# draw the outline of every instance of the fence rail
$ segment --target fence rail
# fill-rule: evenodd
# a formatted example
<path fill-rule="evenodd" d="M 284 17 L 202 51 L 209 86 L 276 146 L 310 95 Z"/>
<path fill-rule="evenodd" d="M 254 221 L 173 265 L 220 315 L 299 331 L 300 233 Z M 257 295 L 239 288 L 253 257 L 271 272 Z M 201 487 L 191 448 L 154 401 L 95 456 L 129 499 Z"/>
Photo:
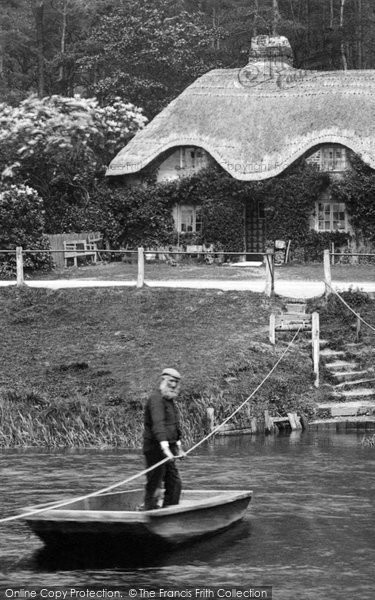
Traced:
<path fill-rule="evenodd" d="M 95 252 L 101 255 L 107 254 L 114 255 L 137 255 L 137 276 L 136 287 L 140 288 L 144 286 L 145 282 L 145 258 L 149 255 L 158 255 L 175 257 L 180 256 L 252 256 L 262 257 L 265 264 L 265 294 L 271 297 L 274 293 L 274 273 L 275 263 L 273 250 L 269 250 L 265 253 L 249 252 L 234 252 L 202 250 L 187 251 L 179 250 L 145 250 L 142 246 L 136 250 L 120 249 L 121 250 L 103 249 L 96 249 Z M 66 249 L 24 249 L 18 246 L 15 250 L 0 250 L 0 254 L 16 255 L 16 271 L 17 287 L 25 285 L 23 257 L 29 254 L 51 254 L 52 256 L 60 253 L 67 254 Z M 75 254 L 84 256 L 88 254 L 86 248 L 76 248 Z"/>

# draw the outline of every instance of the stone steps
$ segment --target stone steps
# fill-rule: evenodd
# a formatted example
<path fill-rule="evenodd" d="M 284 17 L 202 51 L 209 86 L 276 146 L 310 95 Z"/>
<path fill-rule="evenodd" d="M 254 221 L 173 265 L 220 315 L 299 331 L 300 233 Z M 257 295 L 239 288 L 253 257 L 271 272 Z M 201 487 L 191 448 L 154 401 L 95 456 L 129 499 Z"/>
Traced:
<path fill-rule="evenodd" d="M 375 416 L 375 398 L 373 402 L 369 401 L 362 400 L 347 402 L 327 402 L 318 404 L 317 417 L 323 411 L 328 412 L 329 416 L 333 418 L 336 417 L 355 416 L 364 415 L 368 415 Z"/>
<path fill-rule="evenodd" d="M 286 312 L 289 313 L 304 313 L 305 315 L 306 307 L 306 303 L 297 302 L 293 303 L 289 302 L 286 305 Z"/>
<path fill-rule="evenodd" d="M 361 380 L 364 376 L 374 372 L 369 369 L 364 370 L 354 371 L 331 371 L 330 374 L 333 378 L 342 382 L 343 383 L 347 381 L 354 384 Z"/>
<path fill-rule="evenodd" d="M 357 366 L 358 366 L 356 362 L 352 361 L 348 361 L 338 360 L 330 363 L 325 363 L 325 367 L 330 371 L 332 371 L 332 369 L 337 369 L 341 370 L 341 372 L 345 370 L 346 369 L 353 369 Z"/>
<path fill-rule="evenodd" d="M 344 380 L 344 381 L 333 386 L 333 390 L 335 391 L 339 391 L 345 389 L 349 387 L 355 387 L 359 385 L 370 384 L 375 384 L 375 378 L 370 378 L 364 379 L 357 378 L 359 379 L 354 379 Z"/>
<path fill-rule="evenodd" d="M 321 350 L 320 355 L 323 359 L 330 358 L 338 358 L 346 356 L 347 353 L 345 351 L 341 351 L 333 350 L 328 347 Z"/>
<path fill-rule="evenodd" d="M 322 384 L 328 387 L 327 401 L 319 403 L 317 407 L 317 419 L 310 424 L 328 422 L 332 423 L 343 423 L 367 418 L 375 422 L 375 375 L 372 369 L 361 369 L 356 354 L 360 357 L 363 345 L 354 343 L 348 344 L 341 350 L 331 349 L 329 340 L 320 339 L 320 355 L 322 363 L 336 383 L 332 384 Z M 302 301 L 287 299 L 286 312 L 278 316 L 279 320 L 283 318 L 283 326 L 297 329 L 300 324 L 305 323 L 309 328 L 311 321 L 311 314 L 306 314 L 306 304 Z M 311 341 L 307 339 L 303 341 L 306 346 L 311 345 Z M 323 418 L 319 420 L 319 413 L 323 413 Z"/>
<path fill-rule="evenodd" d="M 337 392 L 331 392 L 329 395 L 331 399 L 349 400 L 349 401 L 355 398 L 367 398 L 371 397 L 375 399 L 375 389 L 371 388 L 356 388 L 358 389 L 341 390 Z"/>
<path fill-rule="evenodd" d="M 365 415 L 367 416 L 346 415 L 348 416 L 339 416 L 322 419 L 315 419 L 309 423 L 309 428 L 318 429 L 335 429 L 336 431 L 357 430 L 364 432 L 373 432 L 375 429 L 375 416 Z"/>

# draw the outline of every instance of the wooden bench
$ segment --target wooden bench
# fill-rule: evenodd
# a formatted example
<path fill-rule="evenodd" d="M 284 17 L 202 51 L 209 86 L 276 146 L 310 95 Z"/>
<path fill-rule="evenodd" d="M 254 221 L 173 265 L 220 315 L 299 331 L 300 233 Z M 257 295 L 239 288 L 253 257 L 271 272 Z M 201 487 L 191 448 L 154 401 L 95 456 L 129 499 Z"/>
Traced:
<path fill-rule="evenodd" d="M 82 257 L 90 257 L 95 264 L 97 261 L 97 247 L 95 243 L 90 243 L 85 240 L 75 240 L 73 241 L 63 242 L 64 248 L 64 255 L 65 267 L 68 267 L 68 261 L 73 259 L 73 266 L 78 266 L 78 259 Z"/>

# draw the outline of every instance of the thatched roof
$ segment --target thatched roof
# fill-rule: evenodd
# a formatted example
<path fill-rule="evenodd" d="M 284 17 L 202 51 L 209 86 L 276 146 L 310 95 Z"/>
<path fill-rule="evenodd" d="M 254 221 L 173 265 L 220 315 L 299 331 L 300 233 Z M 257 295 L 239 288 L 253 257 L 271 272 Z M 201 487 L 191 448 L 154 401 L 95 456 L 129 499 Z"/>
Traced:
<path fill-rule="evenodd" d="M 118 175 L 136 173 L 165 151 L 178 146 L 197 146 L 204 149 L 237 180 L 260 180 L 275 176 L 314 146 L 324 143 L 338 143 L 350 148 L 375 169 L 375 70 L 318 72 L 295 70 L 285 61 L 277 65 L 255 60 L 242 69 L 214 70 L 202 76 L 173 101 L 140 132 L 129 143 L 110 164 L 106 175 Z"/>

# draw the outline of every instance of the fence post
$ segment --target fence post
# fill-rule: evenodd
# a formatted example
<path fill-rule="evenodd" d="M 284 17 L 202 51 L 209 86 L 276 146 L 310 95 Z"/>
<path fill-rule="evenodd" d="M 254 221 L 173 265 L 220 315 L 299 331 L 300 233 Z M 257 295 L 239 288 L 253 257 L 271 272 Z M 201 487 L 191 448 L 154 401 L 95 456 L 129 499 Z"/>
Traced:
<path fill-rule="evenodd" d="M 144 284 L 144 248 L 139 246 L 138 251 L 138 271 L 137 284 L 137 288 L 142 288 Z"/>
<path fill-rule="evenodd" d="M 266 273 L 265 290 L 265 294 L 269 297 L 273 296 L 274 292 L 274 253 L 272 249 L 267 249 L 265 257 L 266 257 Z"/>
<path fill-rule="evenodd" d="M 275 331 L 276 315 L 273 313 L 272 312 L 270 316 L 269 331 L 269 335 L 270 343 L 274 345 L 275 345 L 276 340 L 275 335 Z"/>
<path fill-rule="evenodd" d="M 360 313 L 358 313 L 356 319 L 356 340 L 357 344 L 360 340 L 361 324 L 361 322 Z"/>
<path fill-rule="evenodd" d="M 320 343 L 320 334 L 319 317 L 319 313 L 313 311 L 312 316 L 312 343 L 313 365 L 313 370 L 315 375 L 314 386 L 319 388 L 319 365 Z"/>
<path fill-rule="evenodd" d="M 23 258 L 22 247 L 16 247 L 16 260 L 17 282 L 17 287 L 20 287 L 24 285 L 24 279 L 23 262 Z"/>
<path fill-rule="evenodd" d="M 325 290 L 325 294 L 326 298 L 328 297 L 331 292 L 332 279 L 331 278 L 330 252 L 328 248 L 324 252 L 323 260 L 324 266 L 324 272 Z"/>

